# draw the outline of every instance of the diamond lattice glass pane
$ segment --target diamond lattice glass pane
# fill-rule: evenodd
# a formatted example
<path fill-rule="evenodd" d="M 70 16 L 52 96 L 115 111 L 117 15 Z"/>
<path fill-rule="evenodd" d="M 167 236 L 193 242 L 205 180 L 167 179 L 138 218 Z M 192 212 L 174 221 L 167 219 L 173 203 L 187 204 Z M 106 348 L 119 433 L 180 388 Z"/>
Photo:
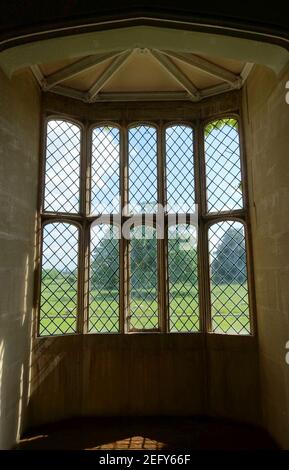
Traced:
<path fill-rule="evenodd" d="M 129 200 L 131 213 L 149 213 L 156 212 L 157 196 L 157 138 L 156 129 L 152 127 L 143 125 L 138 127 L 131 128 L 129 131 Z"/>
<path fill-rule="evenodd" d="M 205 149 L 206 171 L 207 205 L 209 212 L 219 212 L 239 209 L 243 207 L 242 186 L 242 182 L 240 160 L 240 150 L 238 128 L 238 122 L 234 119 L 222 119 L 209 123 L 205 129 Z"/>
<path fill-rule="evenodd" d="M 213 331 L 218 333 L 239 334 L 250 334 L 250 329 L 249 308 L 247 274 L 246 259 L 246 247 L 244 229 L 243 223 L 230 221 L 218 222 L 209 228 L 209 234 L 210 281 L 211 297 L 211 309 L 212 327 Z"/>
<path fill-rule="evenodd" d="M 194 168 L 193 145 L 193 131 L 191 127 L 180 125 L 169 127 L 166 131 L 166 162 L 167 184 L 167 208 L 168 212 L 177 213 L 192 213 L 194 210 L 195 197 L 194 192 Z"/>
<path fill-rule="evenodd" d="M 90 286 L 89 309 L 89 332 L 104 333 L 114 333 L 119 331 L 119 246 L 118 231 L 116 227 L 104 224 L 92 226 L 91 235 L 91 243 L 90 250 L 91 254 L 90 265 Z"/>
<path fill-rule="evenodd" d="M 69 122 L 58 120 L 50 120 L 47 125 L 46 161 L 45 168 L 44 210 L 52 212 L 66 212 L 75 213 L 79 212 L 79 190 L 80 168 L 80 130 L 78 126 Z"/>
<path fill-rule="evenodd" d="M 40 317 L 40 325 L 39 329 L 40 335 L 58 335 L 72 333 L 76 332 L 77 316 L 77 292 L 78 270 L 78 227 L 64 223 L 57 222 L 44 225 L 43 234 L 42 269 L 41 278 Z"/>
<path fill-rule="evenodd" d="M 91 213 L 118 213 L 120 204 L 119 197 L 119 148 L 120 144 L 119 129 L 111 127 L 100 127 L 94 129 L 92 135 L 92 156 L 91 179 Z"/>
<path fill-rule="evenodd" d="M 157 269 L 157 249 L 156 230 L 149 226 L 139 226 L 131 229 L 130 256 L 130 296 L 129 315 L 128 330 L 146 330 L 157 329 L 159 325 L 158 318 L 158 292 Z"/>
<path fill-rule="evenodd" d="M 168 255 L 169 277 L 169 309 L 170 331 L 175 332 L 194 332 L 199 331 L 199 306 L 198 283 L 198 266 L 197 239 L 196 228 L 188 225 L 177 225 L 169 228 L 168 235 Z"/>

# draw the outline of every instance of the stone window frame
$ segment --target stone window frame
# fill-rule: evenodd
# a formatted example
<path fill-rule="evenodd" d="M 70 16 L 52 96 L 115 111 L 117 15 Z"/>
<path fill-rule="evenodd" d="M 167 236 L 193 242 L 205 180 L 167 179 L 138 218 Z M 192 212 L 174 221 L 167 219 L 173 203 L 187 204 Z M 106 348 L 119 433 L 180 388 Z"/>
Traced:
<path fill-rule="evenodd" d="M 199 296 L 200 328 L 199 332 L 169 332 L 168 323 L 167 287 L 163 287 L 167 280 L 160 274 L 161 307 L 162 311 L 159 321 L 160 328 L 153 333 L 188 334 L 220 334 L 212 332 L 211 318 L 208 243 L 208 230 L 213 223 L 232 220 L 241 222 L 244 226 L 247 252 L 246 257 L 247 261 L 250 335 L 256 335 L 256 307 L 254 287 L 253 258 L 249 203 L 247 170 L 242 119 L 241 92 L 237 90 L 209 98 L 199 103 L 180 102 L 97 103 L 93 105 L 77 102 L 71 98 L 61 97 L 48 93 L 43 95 L 41 150 L 39 174 L 39 194 L 37 216 L 37 245 L 35 277 L 35 307 L 37 320 L 34 329 L 35 335 L 39 337 L 40 296 L 41 286 L 41 261 L 42 227 L 49 222 L 66 222 L 74 224 L 80 228 L 79 257 L 80 264 L 79 275 L 77 330 L 75 334 L 88 334 L 88 328 L 88 279 L 89 227 L 95 216 L 88 215 L 88 200 L 85 196 L 89 179 L 88 168 L 91 129 L 104 124 L 119 127 L 124 143 L 121 149 L 121 180 L 123 184 L 125 167 L 123 158 L 127 144 L 125 129 L 132 124 L 141 123 L 150 124 L 158 129 L 158 148 L 163 148 L 160 130 L 170 125 L 185 124 L 191 127 L 194 131 L 195 184 L 196 192 L 196 202 L 198 206 L 198 226 Z M 78 125 L 81 129 L 81 165 L 80 214 L 71 214 L 45 213 L 43 209 L 46 130 L 47 122 L 52 119 L 61 119 Z M 204 128 L 210 122 L 223 118 L 233 118 L 237 120 L 240 140 L 240 155 L 244 205 L 242 209 L 219 213 L 206 213 L 204 138 Z M 120 269 L 120 326 L 118 334 L 134 333 L 126 329 L 127 294 L 127 267 L 125 261 L 125 243 L 122 238 L 120 245 L 121 258 Z M 163 244 L 162 253 L 166 251 L 166 241 L 159 240 L 159 244 Z M 143 333 L 151 333 L 151 330 L 137 330 Z M 160 264 L 164 263 L 164 254 L 160 258 Z M 90 334 L 112 334 L 110 333 L 89 333 Z"/>

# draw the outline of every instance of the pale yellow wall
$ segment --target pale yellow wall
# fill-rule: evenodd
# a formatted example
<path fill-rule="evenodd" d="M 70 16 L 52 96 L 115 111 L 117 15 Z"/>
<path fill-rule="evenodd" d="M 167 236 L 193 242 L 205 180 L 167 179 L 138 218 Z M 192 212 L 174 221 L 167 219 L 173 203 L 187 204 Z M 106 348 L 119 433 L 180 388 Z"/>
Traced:
<path fill-rule="evenodd" d="M 289 106 L 285 101 L 285 84 L 289 79 L 289 68 L 278 79 L 270 70 L 259 66 L 254 69 L 247 82 L 244 92 L 244 115 L 251 201 L 251 212 L 255 271 L 261 381 L 263 416 L 264 425 L 283 447 L 289 448 L 289 366 L 285 361 L 285 344 L 289 339 Z"/>
<path fill-rule="evenodd" d="M 33 286 L 34 235 L 38 172 L 40 100 L 39 92 L 30 73 L 21 73 L 9 81 L 0 70 L 0 236 L 0 448 L 10 448 L 14 443 L 25 419 L 25 410 L 27 406 L 30 338 Z"/>

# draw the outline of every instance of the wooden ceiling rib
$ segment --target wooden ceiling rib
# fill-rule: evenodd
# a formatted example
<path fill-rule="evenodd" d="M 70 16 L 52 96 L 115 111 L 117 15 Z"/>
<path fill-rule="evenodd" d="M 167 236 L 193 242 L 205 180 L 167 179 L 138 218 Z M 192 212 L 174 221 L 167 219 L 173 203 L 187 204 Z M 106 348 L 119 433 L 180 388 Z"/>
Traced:
<path fill-rule="evenodd" d="M 31 69 L 43 90 L 67 96 L 90 103 L 98 101 L 123 101 L 144 100 L 149 101 L 158 99 L 199 101 L 203 98 L 241 87 L 250 72 L 252 65 L 227 59 L 206 57 L 194 54 L 155 49 L 136 49 L 114 51 L 87 56 L 76 60 L 69 59 L 59 64 L 49 64 L 33 65 Z"/>
<path fill-rule="evenodd" d="M 220 66 L 206 60 L 201 57 L 192 54 L 190 55 L 182 53 L 171 52 L 167 51 L 162 52 L 170 57 L 175 58 L 185 63 L 193 66 L 209 74 L 219 78 L 224 81 L 233 84 L 238 80 L 238 76 L 228 70 L 227 70 Z"/>
<path fill-rule="evenodd" d="M 98 93 L 102 90 L 106 83 L 108 83 L 112 78 L 124 64 L 131 54 L 131 51 L 126 51 L 125 53 L 115 58 L 113 61 L 98 79 L 94 84 L 88 91 L 88 95 L 87 99 L 90 103 L 94 101 Z"/>
<path fill-rule="evenodd" d="M 63 68 L 46 78 L 47 87 L 45 88 L 49 89 L 58 84 L 79 74 L 84 71 L 89 69 L 110 59 L 120 55 L 122 52 L 113 52 L 99 55 L 89 56 L 68 66 Z"/>
<path fill-rule="evenodd" d="M 200 97 L 199 92 L 192 82 L 187 77 L 168 56 L 157 50 L 153 50 L 149 52 L 156 58 L 156 59 L 165 70 L 185 89 L 188 93 L 191 99 L 195 101 L 198 101 Z"/>

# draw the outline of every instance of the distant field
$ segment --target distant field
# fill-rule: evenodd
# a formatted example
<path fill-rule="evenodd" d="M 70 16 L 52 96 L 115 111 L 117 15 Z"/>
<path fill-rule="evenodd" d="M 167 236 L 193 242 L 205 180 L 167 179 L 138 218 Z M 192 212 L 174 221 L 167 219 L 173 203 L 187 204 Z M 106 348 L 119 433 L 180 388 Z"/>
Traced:
<path fill-rule="evenodd" d="M 40 335 L 68 333 L 75 333 L 76 321 L 76 301 L 75 286 L 71 285 L 66 281 L 57 279 L 43 284 L 41 300 L 42 306 L 41 310 Z M 248 307 L 246 293 L 246 286 L 233 284 L 234 285 L 214 285 L 211 298 L 212 308 L 212 322 L 213 330 L 217 332 L 249 334 Z M 199 328 L 197 292 L 195 286 L 181 285 L 174 285 L 170 293 L 170 318 L 171 332 L 196 332 Z M 101 292 L 91 291 L 92 300 L 90 306 L 90 328 L 91 332 L 105 333 L 118 331 L 118 311 L 117 292 L 102 290 Z M 131 328 L 141 329 L 146 315 L 150 314 L 149 328 L 157 327 L 157 304 L 155 291 L 139 289 L 134 291 L 131 300 Z M 44 302 L 49 299 L 49 303 Z"/>

